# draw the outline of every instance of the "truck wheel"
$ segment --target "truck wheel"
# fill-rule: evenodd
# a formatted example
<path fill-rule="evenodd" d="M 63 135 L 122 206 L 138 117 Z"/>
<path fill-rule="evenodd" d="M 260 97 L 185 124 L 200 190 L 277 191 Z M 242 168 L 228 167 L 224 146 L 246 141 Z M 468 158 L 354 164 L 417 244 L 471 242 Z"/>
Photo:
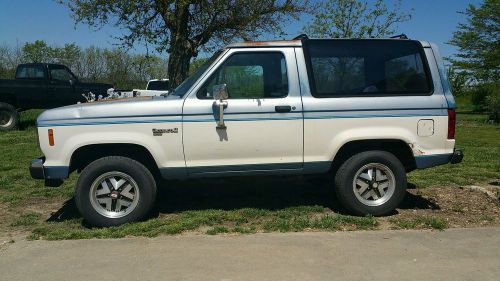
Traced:
<path fill-rule="evenodd" d="M 137 221 L 144 218 L 153 206 L 156 194 L 156 183 L 151 173 L 145 166 L 138 162 L 129 158 L 116 156 L 111 156 L 99 159 L 88 165 L 82 172 L 76 185 L 76 190 L 75 199 L 77 207 L 84 218 L 93 225 L 102 227 L 113 226 Z"/>
<path fill-rule="evenodd" d="M 337 173 L 335 179 L 335 190 L 342 205 L 349 211 L 356 215 L 373 215 L 377 216 L 387 214 L 393 211 L 401 202 L 405 195 L 407 182 L 405 169 L 402 163 L 393 154 L 383 151 L 367 151 L 355 155 L 351 157 L 342 164 Z"/>
<path fill-rule="evenodd" d="M 4 131 L 11 130 L 17 128 L 19 121 L 19 114 L 17 110 L 12 105 L 5 103 L 0 102 L 0 131 Z"/>

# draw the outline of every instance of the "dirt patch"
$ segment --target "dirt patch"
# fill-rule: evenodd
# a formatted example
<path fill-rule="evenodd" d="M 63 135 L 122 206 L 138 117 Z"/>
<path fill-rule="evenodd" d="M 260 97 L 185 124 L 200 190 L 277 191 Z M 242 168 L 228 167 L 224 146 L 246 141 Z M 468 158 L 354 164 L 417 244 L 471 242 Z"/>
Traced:
<path fill-rule="evenodd" d="M 467 189 L 463 189 L 459 187 L 430 187 L 423 189 L 410 189 L 405 200 L 395 215 L 387 217 L 381 219 L 389 221 L 390 228 L 406 228 L 404 222 L 409 222 L 409 226 L 412 226 L 411 222 L 415 222 L 411 228 L 433 228 L 422 222 L 422 218 L 441 220 L 446 224 L 446 227 L 474 227 L 500 225 L 500 202 L 479 191 Z M 398 221 L 403 222 L 403 224 L 399 224 Z"/>

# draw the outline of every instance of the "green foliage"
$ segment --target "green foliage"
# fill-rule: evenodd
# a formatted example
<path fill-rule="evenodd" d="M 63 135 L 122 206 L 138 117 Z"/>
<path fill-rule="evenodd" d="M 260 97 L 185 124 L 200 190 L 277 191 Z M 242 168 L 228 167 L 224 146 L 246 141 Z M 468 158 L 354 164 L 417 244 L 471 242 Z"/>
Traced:
<path fill-rule="evenodd" d="M 280 26 L 292 17 L 297 19 L 299 14 L 304 11 L 308 1 L 284 0 L 235 0 L 231 1 L 217 0 L 202 0 L 192 1 L 178 0 L 174 1 L 134 0 L 59 0 L 59 2 L 69 7 L 73 17 L 77 23 L 85 23 L 91 26 L 99 28 L 107 24 L 112 24 L 124 30 L 124 35 L 119 38 L 123 45 L 130 47 L 137 43 L 154 45 L 159 51 L 169 51 L 169 80 L 174 87 L 181 83 L 187 76 L 191 59 L 196 56 L 200 50 L 209 48 L 230 42 L 238 38 L 255 38 L 264 33 L 277 33 L 281 31 Z"/>
<path fill-rule="evenodd" d="M 499 94 L 499 91 L 497 87 L 499 83 L 487 83 L 481 84 L 475 86 L 471 88 L 470 93 L 472 102 L 474 106 L 474 111 L 479 112 L 488 112 L 490 108 L 488 100 L 492 97 L 493 98 Z"/>
<path fill-rule="evenodd" d="M 459 71 L 456 67 L 450 66 L 447 69 L 447 75 L 453 95 L 456 97 L 458 96 L 462 96 L 466 95 L 469 88 L 470 81 L 469 74 L 464 71 Z"/>
<path fill-rule="evenodd" d="M 49 62 L 54 56 L 54 52 L 53 48 L 47 45 L 45 41 L 41 40 L 37 40 L 32 43 L 26 43 L 22 48 L 23 56 L 25 61 L 38 63 L 45 62 Z"/>
<path fill-rule="evenodd" d="M 305 28 L 305 32 L 313 37 L 326 38 L 380 38 L 395 34 L 397 30 L 397 24 L 411 19 L 411 12 L 405 12 L 401 11 L 401 1 L 396 1 L 391 9 L 388 7 L 383 0 L 377 0 L 371 3 L 361 0 L 328 0 L 320 3 L 315 9 L 315 17 Z"/>
<path fill-rule="evenodd" d="M 455 58 L 450 59 L 454 66 L 460 69 L 469 71 L 478 82 L 490 82 L 498 81 L 500 65 L 500 1 L 496 0 L 485 0 L 479 8 L 470 4 L 465 11 L 461 13 L 467 17 L 467 22 L 458 24 L 458 30 L 454 32 L 449 44 L 458 47 L 459 51 Z"/>
<path fill-rule="evenodd" d="M 498 87 L 495 87 L 495 92 L 487 97 L 486 100 L 489 115 L 489 119 L 493 121 L 493 122 L 500 123 L 500 95 L 498 92 Z"/>

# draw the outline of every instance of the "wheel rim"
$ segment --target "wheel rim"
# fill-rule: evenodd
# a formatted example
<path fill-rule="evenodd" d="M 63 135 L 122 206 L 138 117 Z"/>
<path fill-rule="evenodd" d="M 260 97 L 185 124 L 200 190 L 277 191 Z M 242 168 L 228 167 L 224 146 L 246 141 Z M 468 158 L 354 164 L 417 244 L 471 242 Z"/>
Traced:
<path fill-rule="evenodd" d="M 369 206 L 379 206 L 387 202 L 392 196 L 395 190 L 395 177 L 392 171 L 385 165 L 378 163 L 370 163 L 362 167 L 356 172 L 353 183 L 353 190 L 356 197 L 362 204 Z"/>
<path fill-rule="evenodd" d="M 13 117 L 11 113 L 8 111 L 0 110 L 0 126 L 3 127 L 7 127 L 11 125 L 13 121 Z"/>
<path fill-rule="evenodd" d="M 124 173 L 116 171 L 112 171 L 101 175 L 94 181 L 90 189 L 90 196 L 92 207 L 100 214 L 109 218 L 118 218 L 123 217 L 131 213 L 136 208 L 139 201 L 140 194 L 138 185 L 130 176 Z"/>

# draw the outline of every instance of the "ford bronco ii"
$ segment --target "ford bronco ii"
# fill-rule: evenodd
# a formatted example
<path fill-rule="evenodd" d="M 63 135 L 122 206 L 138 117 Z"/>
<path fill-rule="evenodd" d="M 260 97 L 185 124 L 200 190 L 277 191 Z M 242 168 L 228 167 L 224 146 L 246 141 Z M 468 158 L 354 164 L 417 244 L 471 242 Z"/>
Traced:
<path fill-rule="evenodd" d="M 216 53 L 168 96 L 73 105 L 46 111 L 39 116 L 37 123 L 40 146 L 45 156 L 31 161 L 30 172 L 34 179 L 45 179 L 47 185 L 59 185 L 72 171 L 80 172 L 75 197 L 78 209 L 86 220 L 96 226 L 111 226 L 139 220 L 145 216 L 154 204 L 157 180 L 244 175 L 329 174 L 334 178 L 334 188 L 342 205 L 350 212 L 357 215 L 384 215 L 394 210 L 403 199 L 407 185 L 406 174 L 412 170 L 459 162 L 463 159 L 463 152 L 455 147 L 455 104 L 436 45 L 425 41 L 394 39 L 342 39 L 320 40 L 302 38 L 288 41 L 250 42 L 230 45 Z"/>

